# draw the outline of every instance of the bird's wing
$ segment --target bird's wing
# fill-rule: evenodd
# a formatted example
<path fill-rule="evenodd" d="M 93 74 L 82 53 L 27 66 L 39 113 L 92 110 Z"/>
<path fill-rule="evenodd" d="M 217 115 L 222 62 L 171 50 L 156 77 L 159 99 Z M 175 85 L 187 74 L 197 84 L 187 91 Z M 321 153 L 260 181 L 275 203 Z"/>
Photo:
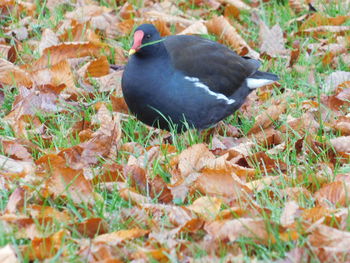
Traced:
<path fill-rule="evenodd" d="M 182 71 L 185 76 L 199 79 L 204 84 L 209 87 L 211 91 L 220 93 L 225 95 L 230 96 L 241 86 L 245 79 L 257 71 L 261 63 L 256 60 L 240 56 L 225 46 L 213 41 L 199 37 L 193 36 L 181 35 L 179 36 L 170 36 L 165 38 L 164 43 L 170 55 L 173 64 L 176 69 Z"/>

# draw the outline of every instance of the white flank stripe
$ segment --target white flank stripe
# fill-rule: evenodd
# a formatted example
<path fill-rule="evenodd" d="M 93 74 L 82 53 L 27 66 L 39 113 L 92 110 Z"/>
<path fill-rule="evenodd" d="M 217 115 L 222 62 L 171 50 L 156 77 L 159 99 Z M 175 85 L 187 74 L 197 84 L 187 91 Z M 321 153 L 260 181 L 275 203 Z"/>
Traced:
<path fill-rule="evenodd" d="M 198 78 L 185 76 L 185 79 L 194 83 L 195 86 L 203 89 L 210 95 L 216 97 L 216 98 L 221 100 L 225 100 L 227 104 L 231 104 L 235 102 L 235 100 L 234 99 L 230 99 L 223 94 L 214 92 L 209 89 L 209 87 L 204 84 L 200 82 Z"/>
<path fill-rule="evenodd" d="M 272 83 L 276 81 L 272 80 L 266 79 L 261 79 L 247 78 L 246 81 L 247 81 L 247 85 L 250 89 L 254 89 L 259 88 L 261 87 Z"/>

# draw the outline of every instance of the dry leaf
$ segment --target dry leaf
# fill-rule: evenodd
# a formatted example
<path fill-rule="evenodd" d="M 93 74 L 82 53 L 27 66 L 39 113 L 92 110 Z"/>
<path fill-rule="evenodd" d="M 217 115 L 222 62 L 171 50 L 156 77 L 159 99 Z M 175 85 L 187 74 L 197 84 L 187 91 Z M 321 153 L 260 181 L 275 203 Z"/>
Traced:
<path fill-rule="evenodd" d="M 223 241 L 227 241 L 232 242 L 236 241 L 240 237 L 247 237 L 252 238 L 255 242 L 263 244 L 267 243 L 269 239 L 269 235 L 266 229 L 266 225 L 264 220 L 260 219 L 246 218 L 242 218 L 240 219 L 215 221 L 205 224 L 204 228 L 208 233 L 211 236 L 216 239 Z"/>
<path fill-rule="evenodd" d="M 149 232 L 149 230 L 145 230 L 138 228 L 132 228 L 134 229 L 122 230 L 121 230 L 101 235 L 98 236 L 93 239 L 94 244 L 95 243 L 105 243 L 113 245 L 117 245 L 119 243 L 124 241 L 141 237 L 147 235 Z"/>
<path fill-rule="evenodd" d="M 261 113 L 255 118 L 255 122 L 254 126 L 250 129 L 249 134 L 255 133 L 261 130 L 261 129 L 265 129 L 271 125 L 273 124 L 273 122 L 277 120 L 280 116 L 282 114 L 286 111 L 286 103 L 282 102 L 281 103 L 277 105 L 270 105 L 266 111 Z"/>
<path fill-rule="evenodd" d="M 332 73 L 325 79 L 324 89 L 326 93 L 332 92 L 341 84 L 347 81 L 350 81 L 350 72 L 342 71 L 336 71 Z"/>
<path fill-rule="evenodd" d="M 260 45 L 260 51 L 261 53 L 265 53 L 271 57 L 277 57 L 282 56 L 288 54 L 288 51 L 286 50 L 284 45 L 285 41 L 283 35 L 282 29 L 281 28 L 278 24 L 274 25 L 271 29 L 261 20 L 260 21 L 260 28 L 259 35 L 261 44 Z"/>
<path fill-rule="evenodd" d="M 43 50 L 43 54 L 38 61 L 35 62 L 31 65 L 26 66 L 31 70 L 37 70 L 45 68 L 56 64 L 64 60 L 71 58 L 76 58 L 88 56 L 95 56 L 93 57 L 99 56 L 102 45 L 98 44 L 86 42 L 73 42 L 71 43 L 64 43 L 49 47 Z"/>
<path fill-rule="evenodd" d="M 8 245 L 5 246 L 0 248 L 0 262 L 5 263 L 18 263 L 20 262 L 18 258 L 17 257 L 15 250 L 12 246 L 8 244 Z"/>
<path fill-rule="evenodd" d="M 214 219 L 218 214 L 220 210 L 222 202 L 222 200 L 218 198 L 205 196 L 199 198 L 194 201 L 192 205 L 186 207 L 190 210 L 193 211 L 197 214 L 202 218 L 207 220 L 210 219 Z"/>
<path fill-rule="evenodd" d="M 249 55 L 253 58 L 258 58 L 258 54 L 250 48 L 243 38 L 239 35 L 235 28 L 231 26 L 227 19 L 222 16 L 218 17 L 215 17 L 210 20 L 206 22 L 206 26 L 209 32 L 219 37 L 220 41 L 228 45 L 234 49 L 241 56 L 245 55 Z"/>
<path fill-rule="evenodd" d="M 0 58 L 0 83 L 6 85 L 18 85 L 27 87 L 31 87 L 33 84 L 30 74 L 16 66 L 10 62 L 5 60 L 5 59 Z"/>
<path fill-rule="evenodd" d="M 325 185 L 314 194 L 315 197 L 317 201 L 321 206 L 333 208 L 331 207 L 335 206 L 345 206 L 349 204 L 349 199 L 348 195 L 350 188 L 349 184 L 346 183 L 341 181 L 337 181 Z"/>
<path fill-rule="evenodd" d="M 331 144 L 337 152 L 350 154 L 350 136 L 343 136 L 341 137 L 335 138 L 330 140 Z"/>

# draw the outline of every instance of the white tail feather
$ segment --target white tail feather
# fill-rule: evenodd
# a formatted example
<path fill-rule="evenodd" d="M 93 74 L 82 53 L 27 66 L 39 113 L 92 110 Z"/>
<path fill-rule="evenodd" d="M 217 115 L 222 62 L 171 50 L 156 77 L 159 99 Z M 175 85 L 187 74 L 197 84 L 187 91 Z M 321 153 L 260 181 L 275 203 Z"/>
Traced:
<path fill-rule="evenodd" d="M 247 85 L 250 89 L 254 89 L 259 88 L 261 87 L 272 83 L 276 81 L 268 79 L 261 79 L 247 78 L 246 81 L 247 81 Z"/>

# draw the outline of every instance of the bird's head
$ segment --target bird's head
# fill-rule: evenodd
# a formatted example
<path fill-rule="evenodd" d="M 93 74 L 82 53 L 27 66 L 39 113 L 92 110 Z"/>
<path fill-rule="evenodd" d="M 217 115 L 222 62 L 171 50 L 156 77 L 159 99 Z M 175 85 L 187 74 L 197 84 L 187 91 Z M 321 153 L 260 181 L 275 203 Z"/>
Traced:
<path fill-rule="evenodd" d="M 143 24 L 136 28 L 136 29 L 134 33 L 133 44 L 130 50 L 129 51 L 129 55 L 132 55 L 136 53 L 146 53 L 150 48 L 150 47 L 155 45 L 161 42 L 162 40 L 158 31 L 154 25 L 150 24 Z"/>

